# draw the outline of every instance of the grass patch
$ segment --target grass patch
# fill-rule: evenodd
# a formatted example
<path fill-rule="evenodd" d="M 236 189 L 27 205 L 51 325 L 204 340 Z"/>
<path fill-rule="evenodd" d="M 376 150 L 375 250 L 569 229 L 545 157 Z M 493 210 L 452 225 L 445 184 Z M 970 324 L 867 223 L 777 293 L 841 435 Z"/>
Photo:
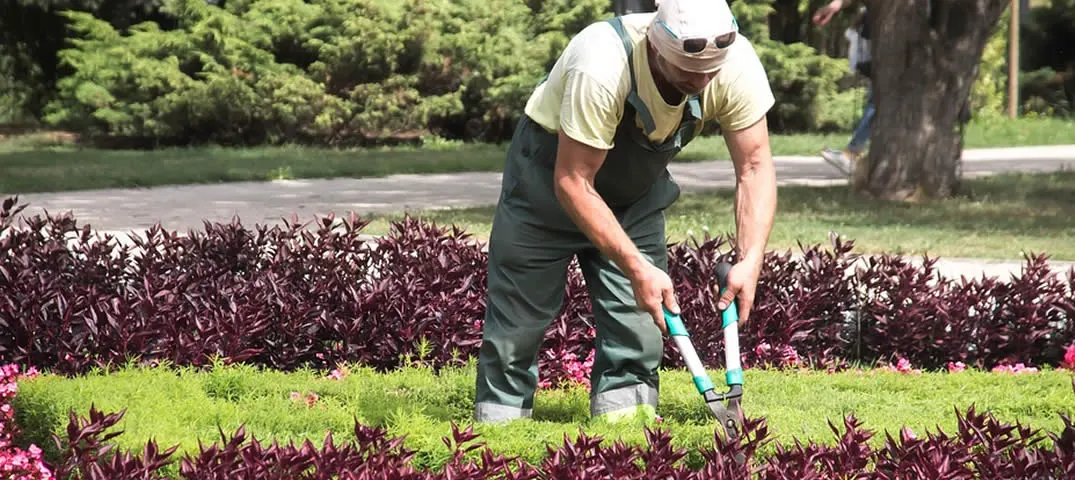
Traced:
<path fill-rule="evenodd" d="M 1075 172 L 1056 172 L 1045 174 L 1007 174 L 968 180 L 968 193 L 964 196 L 927 205 L 910 205 L 861 200 L 850 195 L 846 187 L 811 187 L 789 186 L 780 188 L 777 214 L 770 241 L 771 249 L 798 251 L 798 243 L 827 245 L 830 231 L 856 241 L 857 251 L 864 253 L 889 253 L 954 257 L 1021 258 L 1023 252 L 1044 252 L 1059 260 L 1075 260 L 1075 223 L 1070 221 L 1071 205 L 1075 205 Z M 703 237 L 706 232 L 715 234 L 735 231 L 733 213 L 734 189 L 721 189 L 705 193 L 685 194 L 667 213 L 667 232 L 671 242 Z M 475 208 L 415 212 L 411 214 L 442 224 L 455 223 L 482 240 L 488 238 L 493 212 L 492 206 Z M 366 230 L 373 234 L 387 234 L 389 221 L 402 218 L 402 213 L 372 216 L 373 221 Z"/>
<path fill-rule="evenodd" d="M 965 131 L 965 149 L 1005 147 L 1072 144 L 1075 137 L 1075 120 L 1058 118 L 1021 118 L 1016 120 L 1000 119 L 983 119 L 970 122 Z M 777 156 L 818 155 L 825 146 L 836 148 L 844 147 L 850 139 L 851 132 L 838 133 L 774 135 L 771 140 L 772 153 Z M 702 161 L 730 158 L 723 139 L 719 137 L 706 137 L 692 142 L 676 159 L 682 162 Z"/>
<path fill-rule="evenodd" d="M 81 190 L 86 189 L 147 187 L 165 185 L 194 184 L 310 178 L 357 177 L 376 177 L 394 174 L 449 173 L 468 171 L 499 171 L 504 160 L 504 148 L 494 145 L 466 145 L 441 148 L 325 149 L 294 147 L 265 147 L 241 149 L 217 147 L 195 148 L 169 148 L 150 151 L 120 151 L 70 148 L 65 146 L 25 149 L 0 149 L 0 192 L 21 193 Z"/>
<path fill-rule="evenodd" d="M 341 380 L 332 380 L 314 371 L 287 373 L 237 366 L 217 367 L 209 371 L 132 367 L 70 379 L 48 375 L 21 381 L 15 403 L 17 422 L 37 445 L 48 446 L 47 434 L 64 430 L 69 408 L 84 416 L 92 404 L 106 412 L 128 409 L 118 428 L 125 432 L 115 440 L 121 449 L 139 451 L 147 439 L 155 438 L 162 447 L 180 444 L 177 456 L 197 452 L 199 441 L 210 443 L 220 440 L 219 428 L 228 436 L 242 424 L 259 440 L 301 441 L 308 439 L 318 446 L 329 430 L 338 441 L 353 439 L 353 420 L 387 428 L 392 435 L 406 435 L 406 445 L 419 451 L 415 466 L 440 467 L 450 454 L 440 438 L 451 433 L 449 422 L 470 424 L 474 379 L 473 363 L 467 368 L 445 370 L 438 376 L 425 369 L 412 368 L 381 375 L 366 369 L 354 369 Z M 1017 376 L 970 371 L 953 374 L 928 372 L 917 376 L 879 370 L 837 373 L 747 370 L 744 408 L 750 417 L 767 417 L 771 437 L 786 446 L 798 440 L 834 444 L 827 420 L 840 425 L 844 415 L 854 414 L 871 430 L 880 434 L 871 441 L 875 447 L 883 442 L 883 431 L 895 432 L 905 426 L 920 435 L 940 428 L 951 434 L 957 425 L 954 409 L 964 410 L 969 406 L 994 413 L 1001 420 L 1056 432 L 1064 426 L 1058 414 L 1075 412 L 1071 372 L 1046 369 L 1040 373 Z M 535 465 L 543 457 L 547 441 L 556 444 L 583 431 L 638 444 L 645 440 L 639 424 L 608 425 L 588 421 L 588 394 L 582 387 L 565 390 L 539 390 L 533 419 L 502 426 L 478 425 L 475 429 L 494 451 L 520 455 Z M 663 371 L 659 413 L 673 434 L 674 444 L 692 450 L 711 444 L 715 427 L 685 370 Z M 319 395 L 312 407 L 291 399 L 291 392 Z M 696 454 L 687 460 L 696 466 L 702 459 Z"/>
<path fill-rule="evenodd" d="M 450 173 L 474 171 L 501 171 L 507 144 L 467 144 L 449 141 L 432 141 L 424 147 L 402 147 L 367 149 L 332 149 L 293 147 L 226 148 L 218 147 L 190 148 L 166 148 L 149 151 L 123 151 L 76 148 L 70 135 L 39 133 L 0 139 L 0 193 L 25 193 L 156 186 L 284 179 L 349 177 L 375 177 L 393 174 L 422 173 Z M 1045 118 L 973 122 L 967 129 L 967 148 L 1071 143 L 1070 139 L 1075 138 L 1075 121 Z M 846 144 L 851 133 L 774 135 L 771 142 L 774 155 L 816 155 L 826 145 L 837 147 Z M 721 137 L 705 137 L 691 143 L 676 161 L 687 162 L 729 159 L 727 150 Z"/>

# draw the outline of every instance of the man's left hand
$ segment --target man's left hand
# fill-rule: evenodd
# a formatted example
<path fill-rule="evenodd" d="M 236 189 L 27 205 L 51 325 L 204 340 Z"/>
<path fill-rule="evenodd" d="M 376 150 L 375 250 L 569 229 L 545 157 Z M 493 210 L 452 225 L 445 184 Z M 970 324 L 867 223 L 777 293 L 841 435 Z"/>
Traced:
<path fill-rule="evenodd" d="M 728 274 L 727 287 L 722 295 L 719 285 L 714 284 L 714 295 L 719 296 L 718 303 L 718 308 L 721 312 L 728 308 L 733 299 L 737 299 L 738 322 L 742 324 L 747 322 L 754 303 L 756 287 L 762 266 L 762 261 L 747 259 L 733 265 Z"/>

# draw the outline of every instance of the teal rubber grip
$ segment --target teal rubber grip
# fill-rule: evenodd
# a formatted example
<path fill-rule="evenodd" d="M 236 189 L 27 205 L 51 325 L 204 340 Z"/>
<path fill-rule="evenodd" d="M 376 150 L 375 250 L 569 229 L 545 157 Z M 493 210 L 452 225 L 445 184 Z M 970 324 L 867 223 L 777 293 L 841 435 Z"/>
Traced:
<path fill-rule="evenodd" d="M 703 393 L 709 390 L 713 390 L 715 387 L 711 380 L 708 376 L 694 376 L 693 380 L 698 392 Z"/>
<path fill-rule="evenodd" d="M 664 312 L 665 322 L 668 328 L 669 335 L 674 336 L 689 336 L 685 326 L 679 315 L 676 315 L 664 308 Z"/>
<path fill-rule="evenodd" d="M 722 329 L 730 325 L 730 324 L 738 322 L 737 302 L 733 300 L 729 305 L 722 313 Z M 722 289 L 721 294 L 722 296 L 725 290 Z"/>
<path fill-rule="evenodd" d="M 735 369 L 733 370 L 728 370 L 725 375 L 726 379 L 726 384 L 730 386 L 733 385 L 743 385 L 744 383 L 743 373 L 742 369 Z"/>

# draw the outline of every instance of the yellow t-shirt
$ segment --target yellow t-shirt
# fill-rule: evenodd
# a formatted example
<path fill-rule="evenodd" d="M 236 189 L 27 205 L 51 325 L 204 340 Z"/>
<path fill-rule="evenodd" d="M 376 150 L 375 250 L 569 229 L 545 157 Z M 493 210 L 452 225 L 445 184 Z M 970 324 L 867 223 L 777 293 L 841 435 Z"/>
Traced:
<path fill-rule="evenodd" d="M 614 133 L 622 117 L 631 82 L 625 48 L 617 32 L 609 22 L 601 21 L 588 26 L 571 40 L 543 83 L 531 95 L 523 111 L 550 132 L 562 130 L 573 139 L 599 149 L 612 149 Z M 703 122 L 716 120 L 724 131 L 734 131 L 750 126 L 763 117 L 775 102 L 766 73 L 751 43 L 740 34 L 731 47 L 728 60 L 701 94 Z M 668 105 L 658 91 L 649 67 L 645 34 L 655 13 L 639 13 L 622 16 L 625 30 L 633 41 L 633 62 L 637 92 L 653 118 L 655 129 L 649 136 L 653 142 L 663 142 L 676 130 L 682 118 L 687 98 L 677 105 Z M 636 115 L 636 124 L 642 126 L 641 118 Z"/>

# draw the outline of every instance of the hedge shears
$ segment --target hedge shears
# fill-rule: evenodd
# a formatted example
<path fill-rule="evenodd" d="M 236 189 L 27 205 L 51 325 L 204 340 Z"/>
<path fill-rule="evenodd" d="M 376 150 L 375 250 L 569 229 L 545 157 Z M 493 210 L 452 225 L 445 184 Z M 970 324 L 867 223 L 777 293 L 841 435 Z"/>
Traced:
<path fill-rule="evenodd" d="M 679 315 L 675 315 L 665 309 L 665 321 L 670 335 L 674 340 L 699 392 L 703 397 L 715 418 L 721 423 L 729 442 L 737 441 L 742 420 L 741 402 L 744 381 L 740 358 L 738 330 L 738 312 L 734 299 L 722 313 L 722 327 L 725 346 L 725 382 L 729 389 L 724 393 L 716 392 L 715 387 L 697 355 L 686 328 Z M 727 288 L 727 277 L 732 265 L 728 263 L 722 262 L 717 265 L 715 274 L 721 296 Z"/>

